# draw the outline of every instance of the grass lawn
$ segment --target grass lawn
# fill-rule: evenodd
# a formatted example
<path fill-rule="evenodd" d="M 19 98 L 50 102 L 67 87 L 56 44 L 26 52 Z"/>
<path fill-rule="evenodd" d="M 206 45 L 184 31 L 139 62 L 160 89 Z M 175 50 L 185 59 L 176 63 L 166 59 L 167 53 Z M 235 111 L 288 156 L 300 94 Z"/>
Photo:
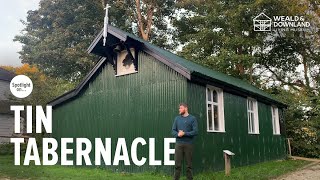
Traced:
<path fill-rule="evenodd" d="M 148 173 L 116 173 L 105 169 L 97 168 L 74 167 L 56 166 L 13 166 L 13 156 L 0 156 L 0 180 L 3 179 L 59 179 L 131 179 L 142 180 L 173 179 L 169 176 L 160 174 Z M 249 166 L 243 167 L 235 168 L 231 170 L 231 176 L 227 177 L 224 176 L 224 172 L 206 172 L 196 175 L 194 179 L 201 179 L 205 180 L 210 179 L 252 179 L 256 180 L 261 179 L 268 179 L 273 178 L 294 170 L 303 166 L 309 163 L 305 161 L 299 160 L 285 160 L 281 161 L 272 161 Z"/>

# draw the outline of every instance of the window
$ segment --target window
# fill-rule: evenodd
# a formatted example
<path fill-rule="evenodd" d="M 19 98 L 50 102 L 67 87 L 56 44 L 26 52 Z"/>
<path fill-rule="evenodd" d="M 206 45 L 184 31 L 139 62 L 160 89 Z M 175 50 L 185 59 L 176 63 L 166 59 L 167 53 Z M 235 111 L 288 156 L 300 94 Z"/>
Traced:
<path fill-rule="evenodd" d="M 274 134 L 280 135 L 280 128 L 279 117 L 278 108 L 274 106 L 271 106 L 272 117 L 273 133 Z"/>
<path fill-rule="evenodd" d="M 129 74 L 138 72 L 136 70 L 136 68 L 134 62 L 134 58 L 137 58 L 136 53 L 134 48 L 130 48 L 130 54 L 128 50 L 123 50 L 117 53 L 117 58 L 116 62 L 117 66 L 116 68 L 117 76 L 118 76 Z"/>
<path fill-rule="evenodd" d="M 251 134 L 259 134 L 259 128 L 258 111 L 258 104 L 256 100 L 251 98 L 248 98 L 247 101 L 247 106 L 248 124 L 248 132 Z"/>
<path fill-rule="evenodd" d="M 225 132 L 224 115 L 224 110 L 223 95 L 223 90 L 215 87 L 208 86 L 206 91 L 207 107 L 207 131 L 210 132 Z"/>

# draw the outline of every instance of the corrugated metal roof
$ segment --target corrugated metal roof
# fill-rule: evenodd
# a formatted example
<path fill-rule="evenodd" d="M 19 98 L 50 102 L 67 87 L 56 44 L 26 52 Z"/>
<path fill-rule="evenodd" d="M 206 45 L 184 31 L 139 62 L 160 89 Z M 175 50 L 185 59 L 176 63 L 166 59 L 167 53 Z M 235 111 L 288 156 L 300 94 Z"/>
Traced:
<path fill-rule="evenodd" d="M 11 81 L 15 76 L 15 74 L 9 71 L 2 68 L 0 68 L 0 80 L 9 81 Z"/>
<path fill-rule="evenodd" d="M 209 68 L 205 67 L 194 62 L 183 58 L 167 50 L 165 50 L 146 41 L 134 35 L 118 29 L 121 33 L 125 34 L 131 38 L 141 42 L 146 46 L 156 51 L 162 55 L 163 56 L 167 57 L 167 59 L 184 67 L 190 71 L 192 75 L 192 73 L 198 73 L 208 77 L 228 84 L 237 88 L 239 88 L 250 92 L 267 98 L 268 99 L 281 103 L 269 94 L 258 88 L 252 85 L 247 82 L 242 80 L 225 74 Z"/>
<path fill-rule="evenodd" d="M 152 55 L 158 60 L 166 64 L 179 73 L 183 75 L 188 79 L 192 79 L 193 76 L 200 76 L 205 79 L 209 79 L 220 83 L 225 85 L 229 88 L 241 92 L 245 95 L 252 96 L 259 99 L 263 99 L 268 102 L 277 104 L 282 106 L 286 106 L 286 105 L 273 97 L 269 94 L 254 86 L 242 80 L 225 74 L 209 68 L 203 66 L 191 61 L 178 56 L 171 52 L 154 45 L 132 34 L 128 33 L 110 25 L 108 27 L 108 32 L 115 37 L 124 42 L 130 39 L 140 42 L 143 46 L 143 50 Z M 87 84 L 91 78 L 90 74 L 95 74 L 99 68 L 105 61 L 101 59 L 97 64 L 95 68 L 91 70 L 89 74 L 80 84 L 72 93 L 69 92 L 48 103 L 54 106 L 74 97 L 79 93 L 86 83 Z M 103 56 L 104 53 L 99 51 L 105 51 L 102 45 L 102 38 L 103 31 L 101 31 L 94 40 L 89 47 L 87 51 L 90 53 L 98 54 Z"/>

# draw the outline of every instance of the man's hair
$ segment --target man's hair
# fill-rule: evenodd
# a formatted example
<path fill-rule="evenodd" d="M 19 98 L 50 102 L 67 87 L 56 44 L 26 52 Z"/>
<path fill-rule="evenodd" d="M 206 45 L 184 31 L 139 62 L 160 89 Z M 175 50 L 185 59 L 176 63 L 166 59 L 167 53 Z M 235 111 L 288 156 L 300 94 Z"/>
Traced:
<path fill-rule="evenodd" d="M 183 106 L 187 108 L 188 108 L 188 107 L 187 103 L 180 103 L 179 106 Z"/>

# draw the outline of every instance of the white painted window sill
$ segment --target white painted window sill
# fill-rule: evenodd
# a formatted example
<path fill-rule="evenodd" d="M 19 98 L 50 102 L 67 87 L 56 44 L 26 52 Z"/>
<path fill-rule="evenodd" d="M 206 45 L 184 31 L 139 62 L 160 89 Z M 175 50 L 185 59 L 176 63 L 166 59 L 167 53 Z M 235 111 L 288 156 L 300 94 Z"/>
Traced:
<path fill-rule="evenodd" d="M 259 135 L 261 133 L 256 133 L 250 132 L 247 134 L 254 135 Z"/>
<path fill-rule="evenodd" d="M 211 130 L 207 130 L 207 132 L 212 133 L 226 133 L 226 131 L 217 131 Z"/>
<path fill-rule="evenodd" d="M 138 73 L 138 71 L 136 71 L 128 73 L 124 74 L 118 74 L 114 76 L 116 77 L 123 76 L 133 74 Z"/>

